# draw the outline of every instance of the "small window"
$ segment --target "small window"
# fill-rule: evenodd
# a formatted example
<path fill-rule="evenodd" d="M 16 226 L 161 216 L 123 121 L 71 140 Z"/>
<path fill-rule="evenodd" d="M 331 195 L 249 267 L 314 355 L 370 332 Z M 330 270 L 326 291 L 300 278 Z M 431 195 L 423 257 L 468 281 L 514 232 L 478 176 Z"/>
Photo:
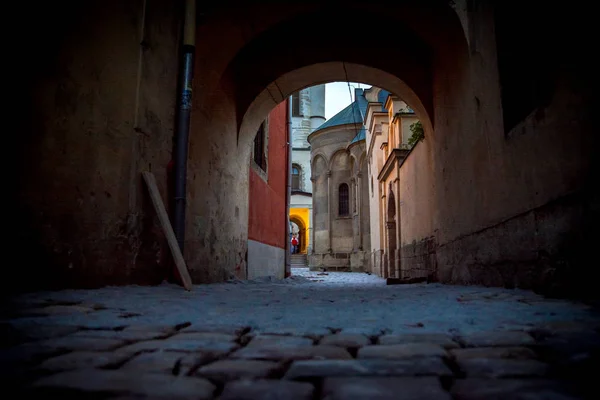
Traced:
<path fill-rule="evenodd" d="M 339 186 L 339 216 L 348 216 L 349 214 L 349 188 L 347 184 L 344 183 Z"/>
<path fill-rule="evenodd" d="M 292 116 L 295 117 L 302 117 L 303 115 L 301 111 L 300 102 L 300 95 L 299 97 L 300 92 L 295 92 L 292 96 Z"/>
<path fill-rule="evenodd" d="M 292 168 L 292 190 L 300 190 L 300 169 L 298 166 L 294 165 Z"/>
<path fill-rule="evenodd" d="M 256 165 L 260 167 L 264 171 L 266 171 L 266 165 L 265 142 L 265 123 L 263 122 L 260 126 L 255 137 L 254 142 L 254 151 L 253 158 Z"/>

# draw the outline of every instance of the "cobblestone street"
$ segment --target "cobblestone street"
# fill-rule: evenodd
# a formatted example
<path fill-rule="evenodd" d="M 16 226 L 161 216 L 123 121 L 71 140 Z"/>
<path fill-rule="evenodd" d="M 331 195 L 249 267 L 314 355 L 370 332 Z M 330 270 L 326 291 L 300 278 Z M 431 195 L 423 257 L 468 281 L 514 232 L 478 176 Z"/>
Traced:
<path fill-rule="evenodd" d="M 56 395 L 62 398 L 89 396 L 93 398 L 242 399 L 558 399 L 597 398 L 594 379 L 599 369 L 600 332 L 597 315 L 592 308 L 575 302 L 547 299 L 527 291 L 492 288 L 421 284 L 388 286 L 379 277 L 356 273 L 320 273 L 297 269 L 293 277 L 282 281 L 264 280 L 196 286 L 190 293 L 175 285 L 114 287 L 100 289 L 34 293 L 13 298 L 2 308 L 2 376 L 12 389 L 37 396 Z"/>

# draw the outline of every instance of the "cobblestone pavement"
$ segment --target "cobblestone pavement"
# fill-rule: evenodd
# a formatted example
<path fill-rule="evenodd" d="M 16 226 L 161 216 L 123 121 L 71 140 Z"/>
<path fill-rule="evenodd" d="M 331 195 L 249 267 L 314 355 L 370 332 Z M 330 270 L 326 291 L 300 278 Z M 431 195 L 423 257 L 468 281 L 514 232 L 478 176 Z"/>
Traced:
<path fill-rule="evenodd" d="M 4 388 L 41 398 L 52 396 L 60 398 L 245 399 L 558 399 L 600 398 L 595 379 L 600 367 L 600 331 L 595 311 L 581 304 L 544 299 L 532 294 L 499 289 L 434 285 L 384 286 L 376 278 L 344 274 L 348 288 L 318 286 L 337 276 L 304 273 L 305 279 L 316 281 L 302 284 L 228 284 L 197 286 L 191 295 L 176 287 L 135 287 L 40 293 L 14 298 L 5 306 L 0 330 L 3 338 L 0 356 Z M 509 320 L 523 320 L 523 324 L 489 324 L 478 305 L 491 311 L 496 308 L 514 313 Z M 432 316 L 421 323 L 402 317 L 404 307 L 419 305 L 421 314 L 440 307 L 438 325 Z M 344 310 L 355 310 L 359 318 L 364 304 L 375 309 L 373 322 L 362 317 L 353 325 Z M 281 325 L 276 318 L 285 311 L 296 315 Z M 207 311 L 219 306 L 222 318 Z M 357 276 L 359 284 L 352 286 L 348 277 Z M 326 323 L 312 314 L 326 315 Z M 264 319 L 255 319 L 252 313 L 260 313 Z M 355 305 L 341 300 L 350 297 Z M 536 313 L 547 313 L 535 320 Z M 180 308 L 189 303 L 190 309 Z M 466 324 L 472 329 L 461 329 Z"/>

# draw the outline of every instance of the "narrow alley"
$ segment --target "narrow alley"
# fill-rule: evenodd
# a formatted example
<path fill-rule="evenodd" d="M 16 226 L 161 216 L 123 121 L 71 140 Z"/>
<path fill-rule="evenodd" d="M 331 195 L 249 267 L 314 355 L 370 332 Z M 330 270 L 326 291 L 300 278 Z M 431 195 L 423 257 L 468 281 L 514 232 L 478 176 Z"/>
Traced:
<path fill-rule="evenodd" d="M 36 46 L 17 45 L 7 53 L 10 81 L 18 84 L 8 103 L 15 128 L 8 131 L 6 258 L 0 281 L 0 374 L 7 397 L 121 399 L 386 400 L 390 399 L 519 400 L 600 399 L 596 375 L 600 368 L 600 293 L 595 273 L 600 230 L 598 91 L 597 22 L 593 3 L 492 0 L 305 1 L 301 2 L 162 0 L 60 1 L 16 4 L 5 15 L 27 23 L 24 35 Z"/>
<path fill-rule="evenodd" d="M 96 394 L 99 398 L 128 397 L 218 399 L 481 399 L 512 398 L 559 399 L 580 398 L 588 382 L 586 372 L 592 372 L 600 344 L 599 321 L 592 308 L 577 302 L 547 299 L 528 291 L 433 284 L 389 285 L 381 278 L 365 273 L 317 272 L 299 267 L 289 279 L 232 280 L 225 283 L 195 286 L 193 292 L 185 292 L 177 285 L 109 287 L 93 290 L 72 290 L 37 292 L 16 297 L 3 313 L 2 332 L 10 345 L 1 352 L 3 378 L 35 394 L 59 394 L 64 397 Z"/>

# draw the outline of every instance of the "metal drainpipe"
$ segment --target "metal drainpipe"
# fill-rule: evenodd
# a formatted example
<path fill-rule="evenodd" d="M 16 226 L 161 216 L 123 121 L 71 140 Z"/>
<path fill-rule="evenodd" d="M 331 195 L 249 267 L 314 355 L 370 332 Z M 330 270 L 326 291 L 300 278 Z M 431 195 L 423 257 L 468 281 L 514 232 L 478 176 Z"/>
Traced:
<path fill-rule="evenodd" d="M 177 112 L 177 126 L 175 144 L 174 173 L 175 182 L 174 193 L 174 231 L 180 248 L 183 253 L 184 248 L 187 168 L 190 120 L 192 101 L 192 86 L 195 50 L 196 12 L 196 0 L 185 0 L 182 55 L 180 75 L 180 85 L 177 96 L 178 105 Z"/>
<path fill-rule="evenodd" d="M 285 250 L 286 248 L 285 259 L 285 277 L 289 277 L 291 274 L 291 256 L 290 249 L 291 251 L 290 234 L 290 222 L 289 217 L 290 213 L 291 191 L 292 167 L 292 95 L 288 99 L 288 107 L 287 116 L 288 128 L 287 151 L 288 149 L 287 158 L 288 159 L 287 166 L 287 183 L 286 216 L 285 220 L 286 222 L 286 243 Z"/>

